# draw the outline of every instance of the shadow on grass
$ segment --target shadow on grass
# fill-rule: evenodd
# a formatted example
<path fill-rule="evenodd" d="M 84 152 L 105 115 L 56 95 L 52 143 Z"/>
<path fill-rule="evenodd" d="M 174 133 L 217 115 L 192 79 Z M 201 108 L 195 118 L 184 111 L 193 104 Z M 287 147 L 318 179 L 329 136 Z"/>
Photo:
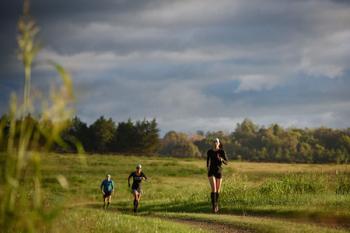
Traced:
<path fill-rule="evenodd" d="M 199 213 L 209 213 L 211 212 L 211 208 L 209 203 L 207 202 L 184 203 L 180 202 L 181 203 L 174 202 L 170 202 L 172 203 L 156 204 L 151 204 L 153 205 L 148 204 L 144 205 L 141 209 L 144 211 L 149 212 L 180 212 Z"/>
<path fill-rule="evenodd" d="M 321 210 L 317 211 L 283 209 L 273 208 L 260 209 L 256 208 L 240 207 L 231 207 L 225 206 L 220 209 L 221 214 L 246 216 L 267 217 L 275 218 L 283 220 L 289 220 L 297 222 L 311 223 L 315 223 L 328 226 L 335 226 L 345 228 L 350 228 L 350 215 L 342 215 L 338 213 L 325 212 Z M 211 213 L 210 203 L 206 202 L 197 202 L 193 203 L 187 202 L 179 202 L 181 203 L 172 202 L 168 203 L 152 204 L 145 202 L 143 205 L 142 201 L 137 215 L 142 216 L 152 215 L 152 213 L 169 212 L 194 213 Z M 132 208 L 132 202 L 122 201 L 111 205 L 106 211 L 131 215 L 134 215 Z M 103 210 L 103 203 L 90 203 L 84 206 L 86 207 L 96 209 Z"/>
<path fill-rule="evenodd" d="M 260 209 L 252 207 L 235 207 L 225 206 L 220 209 L 220 214 L 235 215 L 246 216 L 265 217 L 274 218 L 282 220 L 287 220 L 295 222 L 308 223 L 315 223 L 321 225 L 333 227 L 338 227 L 350 229 L 350 213 L 339 213 L 335 211 L 314 210 L 308 210 L 306 209 L 302 210 L 277 208 L 275 207 L 263 209 Z M 190 203 L 184 202 L 186 203 L 170 203 L 166 204 L 150 205 L 146 206 L 141 210 L 150 213 L 155 212 L 170 212 L 205 213 L 211 213 L 210 203 L 206 202 L 202 202 Z"/>
<path fill-rule="evenodd" d="M 112 203 L 109 207 L 105 209 L 103 205 L 103 203 L 89 203 L 84 205 L 81 207 L 88 208 L 98 210 L 110 212 L 115 212 L 122 213 L 131 212 L 131 209 L 129 208 L 122 207 L 115 205 Z"/>

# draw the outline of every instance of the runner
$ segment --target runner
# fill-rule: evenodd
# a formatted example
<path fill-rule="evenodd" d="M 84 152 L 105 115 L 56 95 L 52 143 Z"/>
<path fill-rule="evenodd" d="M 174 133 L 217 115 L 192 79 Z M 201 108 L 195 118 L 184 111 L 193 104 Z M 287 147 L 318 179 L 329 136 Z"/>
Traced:
<path fill-rule="evenodd" d="M 136 171 L 131 173 L 128 178 L 128 185 L 130 188 L 130 180 L 131 176 L 133 178 L 133 182 L 131 187 L 134 198 L 134 202 L 133 203 L 134 207 L 133 211 L 136 213 L 137 211 L 139 202 L 141 198 L 142 193 L 142 189 L 141 184 L 142 180 L 147 180 L 147 179 L 146 175 L 142 172 L 142 168 L 141 164 L 140 164 L 136 166 Z"/>
<path fill-rule="evenodd" d="M 115 181 L 111 180 L 111 176 L 112 175 L 108 174 L 106 175 L 106 179 L 103 180 L 100 186 L 101 191 L 102 191 L 104 203 L 103 208 L 106 209 L 108 208 L 111 202 L 111 198 L 112 194 L 114 191 L 114 186 L 115 188 L 114 182 Z"/>
<path fill-rule="evenodd" d="M 219 194 L 221 189 L 222 179 L 222 163 L 227 164 L 228 160 L 227 158 L 222 144 L 218 138 L 216 138 L 213 143 L 213 149 L 208 150 L 207 155 L 207 161 L 208 177 L 211 188 L 211 195 L 212 211 L 216 214 L 219 210 L 218 202 L 219 200 Z"/>

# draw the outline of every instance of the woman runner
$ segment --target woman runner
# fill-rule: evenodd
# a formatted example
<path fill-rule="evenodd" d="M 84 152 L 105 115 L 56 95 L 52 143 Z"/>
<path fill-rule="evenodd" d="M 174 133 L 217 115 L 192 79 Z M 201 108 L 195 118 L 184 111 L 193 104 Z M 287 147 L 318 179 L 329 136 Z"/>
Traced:
<path fill-rule="evenodd" d="M 147 179 L 146 175 L 142 172 L 142 168 L 141 164 L 140 164 L 136 166 L 136 171 L 131 173 L 128 178 L 128 185 L 130 188 L 130 178 L 133 178 L 133 182 L 131 187 L 134 198 L 134 202 L 133 203 L 134 207 L 133 211 L 136 213 L 137 211 L 139 202 L 141 198 L 142 193 L 142 189 L 141 184 L 142 180 L 147 180 Z"/>
<path fill-rule="evenodd" d="M 107 209 L 109 206 L 111 202 L 111 197 L 115 187 L 114 182 L 111 178 L 111 176 L 112 175 L 108 174 L 106 175 L 106 179 L 103 180 L 100 186 L 101 192 L 102 190 L 104 204 L 103 207 L 105 209 Z"/>
<path fill-rule="evenodd" d="M 227 158 L 222 144 L 218 138 L 216 138 L 213 143 L 213 148 L 207 151 L 207 161 L 208 177 L 211 188 L 211 195 L 212 211 L 216 214 L 219 210 L 218 202 L 219 198 L 219 194 L 221 189 L 222 179 L 222 163 L 227 164 L 228 160 Z"/>

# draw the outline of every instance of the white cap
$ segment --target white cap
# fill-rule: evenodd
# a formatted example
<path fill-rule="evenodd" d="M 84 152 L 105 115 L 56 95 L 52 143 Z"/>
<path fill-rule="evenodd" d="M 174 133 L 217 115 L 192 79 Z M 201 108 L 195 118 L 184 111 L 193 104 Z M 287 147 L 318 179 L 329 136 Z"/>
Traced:
<path fill-rule="evenodd" d="M 141 164 L 139 164 L 135 167 L 138 168 L 142 169 L 140 168 L 142 168 Z"/>

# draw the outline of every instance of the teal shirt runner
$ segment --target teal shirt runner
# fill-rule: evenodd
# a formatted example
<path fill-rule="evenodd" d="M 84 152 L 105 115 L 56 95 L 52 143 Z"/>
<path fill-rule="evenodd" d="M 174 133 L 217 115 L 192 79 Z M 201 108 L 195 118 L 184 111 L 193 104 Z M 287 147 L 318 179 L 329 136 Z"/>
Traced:
<path fill-rule="evenodd" d="M 114 189 L 114 182 L 111 180 L 109 181 L 106 179 L 102 181 L 100 188 L 103 189 L 104 192 L 112 192 Z"/>

